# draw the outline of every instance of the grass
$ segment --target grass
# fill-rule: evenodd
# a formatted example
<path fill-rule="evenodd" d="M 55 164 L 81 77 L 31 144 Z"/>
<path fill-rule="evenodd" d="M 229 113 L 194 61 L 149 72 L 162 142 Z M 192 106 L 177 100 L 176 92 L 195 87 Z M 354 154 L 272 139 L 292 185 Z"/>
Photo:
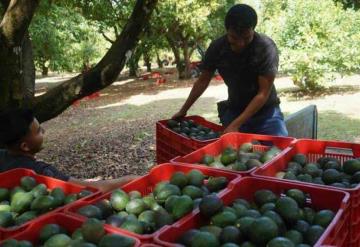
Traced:
<path fill-rule="evenodd" d="M 335 140 L 353 142 L 360 142 L 360 119 L 356 119 L 350 118 L 345 115 L 338 112 L 332 111 L 319 112 L 318 133 L 318 138 L 320 139 Z"/>

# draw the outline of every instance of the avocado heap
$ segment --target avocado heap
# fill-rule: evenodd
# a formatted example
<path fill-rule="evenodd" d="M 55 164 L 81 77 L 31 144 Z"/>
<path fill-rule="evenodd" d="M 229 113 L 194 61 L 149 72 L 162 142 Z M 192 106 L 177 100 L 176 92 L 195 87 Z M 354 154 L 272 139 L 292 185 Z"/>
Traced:
<path fill-rule="evenodd" d="M 313 246 L 318 240 L 334 217 L 334 213 L 330 210 L 321 210 L 317 212 L 307 205 L 307 196 L 301 190 L 293 189 L 286 191 L 286 194 L 280 197 L 271 191 L 266 189 L 262 189 L 254 193 L 253 202 L 242 199 L 236 199 L 231 206 L 224 206 L 222 201 L 215 195 L 205 196 L 199 206 L 201 216 L 204 222 L 210 223 L 197 229 L 192 229 L 185 232 L 177 241 L 177 242 L 186 246 L 193 247 L 205 246 L 208 247 L 255 247 L 259 246 L 264 247 L 304 247 Z"/>
<path fill-rule="evenodd" d="M 65 195 L 64 191 L 60 188 L 54 188 L 50 192 L 45 184 L 37 184 L 35 178 L 28 176 L 23 176 L 20 181 L 20 185 L 11 189 L 4 188 L 0 188 L 0 227 L 7 227 L 18 226 L 35 218 L 39 215 L 50 211 L 54 209 L 75 201 L 79 198 L 89 195 L 92 192 L 85 190 L 82 191 L 78 194 L 73 194 Z"/>
<path fill-rule="evenodd" d="M 166 225 L 171 224 L 193 210 L 200 202 L 203 197 L 211 193 L 219 191 L 227 187 L 228 181 L 225 177 L 211 177 L 206 181 L 203 173 L 194 169 L 185 174 L 181 172 L 174 173 L 169 181 L 161 182 L 156 185 L 153 192 L 144 197 L 137 191 L 125 192 L 120 189 L 115 190 L 112 192 L 109 200 L 104 199 L 93 205 L 87 205 L 82 207 L 77 210 L 79 214 L 89 218 L 96 218 L 103 221 L 107 224 L 139 234 L 149 234 Z"/>
<path fill-rule="evenodd" d="M 308 162 L 307 158 L 304 154 L 298 153 L 292 157 L 292 160 L 287 164 L 287 169 L 282 172 L 279 172 L 275 175 L 279 178 L 282 178 L 291 180 L 295 180 L 312 183 L 337 187 L 342 188 L 355 188 L 360 182 L 360 158 L 356 159 L 352 159 L 345 161 L 342 166 L 341 163 L 338 159 L 330 157 L 322 157 L 318 159 L 316 163 Z"/>
<path fill-rule="evenodd" d="M 225 149 L 221 154 L 216 157 L 209 155 L 204 155 L 199 163 L 204 164 L 211 167 L 224 169 L 228 169 L 238 171 L 245 171 L 250 170 L 253 168 L 262 166 L 266 162 L 270 160 L 282 151 L 274 145 L 268 151 L 264 152 L 258 151 L 254 151 L 254 145 L 251 143 L 245 143 L 240 146 L 239 151 L 230 146 Z"/>
<path fill-rule="evenodd" d="M 103 224 L 99 220 L 95 219 L 88 219 L 82 226 L 74 231 L 71 235 L 62 227 L 56 224 L 48 224 L 42 227 L 39 234 L 39 242 L 35 245 L 27 240 L 18 241 L 14 239 L 9 239 L 4 242 L 2 246 L 7 247 L 30 247 L 34 246 L 53 247 L 97 247 L 95 246 L 104 247 L 132 247 L 135 243 L 134 239 L 126 237 L 121 235 L 115 234 L 106 234 Z"/>
<path fill-rule="evenodd" d="M 206 127 L 196 123 L 192 120 L 183 120 L 181 121 L 173 120 L 172 119 L 167 121 L 167 127 L 169 128 L 175 132 L 185 137 L 188 137 L 197 140 L 203 141 L 217 138 L 221 137 L 219 132 L 215 132 L 209 128 Z"/>

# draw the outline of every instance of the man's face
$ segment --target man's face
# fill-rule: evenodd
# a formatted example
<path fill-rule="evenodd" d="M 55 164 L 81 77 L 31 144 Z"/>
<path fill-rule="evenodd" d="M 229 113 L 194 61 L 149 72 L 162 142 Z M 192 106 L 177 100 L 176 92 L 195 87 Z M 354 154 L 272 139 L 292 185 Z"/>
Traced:
<path fill-rule="evenodd" d="M 252 28 L 244 29 L 240 35 L 230 28 L 230 29 L 227 30 L 227 37 L 228 41 L 230 44 L 231 48 L 234 52 L 239 53 L 243 50 L 252 42 L 254 35 L 254 31 Z"/>
<path fill-rule="evenodd" d="M 36 119 L 33 119 L 35 120 L 31 123 L 29 133 L 24 137 L 22 143 L 21 141 L 20 147 L 23 152 L 29 153 L 34 155 L 35 154 L 42 150 L 42 148 L 44 136 L 45 131 L 44 130 Z"/>

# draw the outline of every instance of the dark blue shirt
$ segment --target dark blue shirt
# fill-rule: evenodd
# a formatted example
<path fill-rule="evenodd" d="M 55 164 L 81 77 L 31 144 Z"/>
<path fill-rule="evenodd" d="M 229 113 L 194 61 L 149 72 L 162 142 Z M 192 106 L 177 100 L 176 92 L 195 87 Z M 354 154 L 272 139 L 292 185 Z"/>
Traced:
<path fill-rule="evenodd" d="M 276 45 L 269 37 L 255 32 L 253 41 L 240 53 L 233 52 L 226 36 L 223 36 L 212 42 L 206 52 L 202 65 L 202 69 L 207 70 L 212 72 L 218 70 L 228 88 L 228 107 L 237 112 L 240 113 L 245 109 L 258 92 L 259 88 L 258 77 L 262 75 L 271 75 L 275 76 L 277 74 L 279 61 L 278 51 Z M 280 101 L 276 92 L 275 86 L 273 84 L 269 98 L 261 110 L 256 114 L 261 114 L 261 112 L 272 106 L 279 105 Z"/>
<path fill-rule="evenodd" d="M 9 154 L 7 150 L 4 150 L 0 149 L 0 172 L 4 172 L 12 169 L 19 168 L 23 168 L 30 169 L 34 171 L 38 174 L 47 176 L 55 178 L 66 181 L 68 181 L 70 177 L 69 176 L 64 174 L 58 170 L 53 166 L 44 162 L 38 161 L 29 157 L 25 156 L 16 156 Z"/>

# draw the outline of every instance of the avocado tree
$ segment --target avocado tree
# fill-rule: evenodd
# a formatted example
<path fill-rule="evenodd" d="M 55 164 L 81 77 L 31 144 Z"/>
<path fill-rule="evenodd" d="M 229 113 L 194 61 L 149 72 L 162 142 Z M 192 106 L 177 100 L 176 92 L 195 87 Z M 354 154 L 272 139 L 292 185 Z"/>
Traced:
<path fill-rule="evenodd" d="M 43 75 L 47 75 L 49 70 L 56 71 L 80 71 L 85 67 L 90 67 L 90 63 L 100 58 L 100 52 L 105 53 L 103 48 L 104 44 L 98 36 L 95 27 L 89 24 L 87 20 L 79 13 L 68 6 L 64 6 L 46 1 L 42 1 L 39 6 L 30 25 L 29 30 L 33 46 L 35 66 L 41 71 Z"/>
<path fill-rule="evenodd" d="M 37 117 L 41 121 L 45 121 L 56 116 L 66 109 L 72 102 L 108 86 L 115 80 L 119 73 L 123 68 L 127 59 L 131 56 L 131 52 L 149 20 L 149 19 L 158 0 L 137 0 L 134 6 L 130 17 L 126 17 L 127 21 L 119 35 L 104 56 L 92 69 L 73 78 L 51 89 L 46 93 L 38 97 L 26 93 L 26 82 L 30 82 L 34 85 L 34 69 L 33 56 L 26 47 L 29 42 L 28 29 L 39 4 L 39 0 L 1 0 L 2 9 L 4 10 L 0 24 L 0 57 L 5 59 L 0 59 L 0 110 L 29 106 L 33 108 Z M 33 72 L 27 73 L 28 70 Z"/>
<path fill-rule="evenodd" d="M 152 71 L 152 65 L 151 63 L 154 57 L 157 57 L 159 60 L 159 53 L 163 50 L 167 48 L 167 44 L 164 39 L 164 36 L 155 33 L 151 23 L 147 27 L 142 36 L 142 38 L 139 42 L 137 46 L 134 50 L 130 59 L 129 59 L 127 64 L 129 68 L 129 76 L 138 76 L 139 62 L 142 56 L 147 69 L 147 73 Z M 161 67 L 161 64 L 158 66 Z"/>
<path fill-rule="evenodd" d="M 335 2 L 341 3 L 344 7 L 345 8 L 349 8 L 357 10 L 360 8 L 360 0 L 335 0 Z"/>
<path fill-rule="evenodd" d="M 179 79 L 191 78 L 190 67 L 190 59 L 197 45 L 203 44 L 208 40 L 212 30 L 208 17 L 212 11 L 218 8 L 220 1 L 215 0 L 207 1 L 203 0 L 193 1 L 164 0 L 159 3 L 154 14 L 155 25 L 154 27 L 157 33 L 164 34 L 165 37 L 174 55 L 176 65 L 179 75 Z"/>
<path fill-rule="evenodd" d="M 86 19 L 88 21 L 97 27 L 98 31 L 104 38 L 107 41 L 111 44 L 113 44 L 115 39 L 120 35 L 119 30 L 122 30 L 127 21 L 126 17 L 130 14 L 136 1 L 134 0 L 128 0 L 125 5 L 123 1 L 107 1 L 99 0 L 91 1 L 79 0 L 81 1 L 73 0 L 67 0 L 70 5 L 81 13 Z M 138 45 L 134 49 L 126 64 L 129 68 L 129 72 L 130 76 L 137 76 L 138 72 L 139 62 L 142 56 L 149 72 L 151 69 L 151 60 L 156 46 L 158 50 L 163 48 L 163 46 L 157 46 L 160 45 L 159 41 L 163 39 L 161 35 L 156 34 L 156 36 L 152 35 L 151 28 L 150 29 L 151 23 L 148 24 L 142 35 Z"/>
<path fill-rule="evenodd" d="M 302 1 L 288 1 L 286 8 L 277 10 L 281 13 L 276 22 L 270 19 L 267 24 L 267 33 L 273 37 L 280 48 L 281 54 L 281 69 L 291 75 L 295 84 L 306 91 L 314 91 L 321 90 L 331 82 L 336 74 L 342 75 L 358 71 L 360 68 L 360 49 L 359 45 L 360 41 L 359 31 L 360 23 L 360 13 L 350 9 L 344 9 L 330 0 L 317 1 L 315 0 L 306 0 Z"/>

